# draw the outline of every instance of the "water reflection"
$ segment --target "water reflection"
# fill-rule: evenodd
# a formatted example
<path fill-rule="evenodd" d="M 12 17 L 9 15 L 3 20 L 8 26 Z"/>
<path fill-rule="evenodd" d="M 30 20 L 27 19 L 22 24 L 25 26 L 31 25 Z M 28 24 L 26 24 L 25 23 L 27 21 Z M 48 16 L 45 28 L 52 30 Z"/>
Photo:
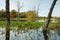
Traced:
<path fill-rule="evenodd" d="M 43 32 L 42 31 L 42 27 L 38 29 L 29 29 L 25 28 L 24 30 L 18 30 L 20 31 L 16 30 L 19 28 L 17 27 L 11 27 L 10 30 L 10 40 L 44 40 Z M 50 34 L 48 34 L 49 38 L 49 40 L 60 40 L 60 36 L 59 36 L 57 31 L 55 30 L 50 30 Z M 6 32 L 5 29 L 5 28 L 0 27 L 0 40 L 5 40 L 5 33 L 6 35 L 5 31 Z"/>
<path fill-rule="evenodd" d="M 5 40 L 5 32 L 6 34 L 5 28 L 0 27 L 0 40 Z"/>

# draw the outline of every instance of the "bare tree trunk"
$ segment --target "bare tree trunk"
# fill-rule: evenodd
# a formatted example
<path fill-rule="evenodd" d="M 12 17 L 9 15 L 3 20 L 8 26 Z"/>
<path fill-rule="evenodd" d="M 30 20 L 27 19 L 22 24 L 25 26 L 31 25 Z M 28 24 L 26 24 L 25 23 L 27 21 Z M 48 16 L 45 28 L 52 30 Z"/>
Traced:
<path fill-rule="evenodd" d="M 9 7 L 9 0 L 6 0 L 6 25 L 7 23 L 6 30 L 6 40 L 9 40 L 10 36 L 10 18 Z"/>
<path fill-rule="evenodd" d="M 53 10 L 57 0 L 54 0 L 51 7 L 49 12 L 48 17 L 46 24 L 43 28 L 43 33 L 45 40 L 48 40 L 47 31 L 47 30 L 50 20 Z"/>
<path fill-rule="evenodd" d="M 19 0 L 17 0 L 17 9 L 18 13 L 17 18 L 19 18 L 19 13 L 20 9 L 23 7 L 23 3 L 20 7 L 20 3 Z M 18 21 L 19 21 L 19 20 L 18 19 Z"/>

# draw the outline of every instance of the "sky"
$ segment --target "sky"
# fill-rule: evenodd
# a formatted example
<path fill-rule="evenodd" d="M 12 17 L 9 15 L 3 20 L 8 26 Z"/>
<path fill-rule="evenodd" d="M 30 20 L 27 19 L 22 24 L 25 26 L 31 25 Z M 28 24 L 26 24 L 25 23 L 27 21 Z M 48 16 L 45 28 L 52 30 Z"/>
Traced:
<path fill-rule="evenodd" d="M 30 10 L 34 10 L 34 8 L 37 12 L 38 6 L 40 3 L 38 14 L 40 16 L 47 16 L 50 8 L 53 1 L 54 0 L 19 0 L 20 4 L 20 7 L 22 4 L 22 8 L 19 10 L 22 12 Z M 60 7 L 59 9 L 60 5 L 60 0 L 58 0 L 55 6 L 53 11 L 52 16 L 55 16 L 60 17 Z M 18 7 L 17 6 L 17 0 L 10 0 L 10 11 L 14 9 L 17 11 Z M 0 10 L 3 9 L 5 9 L 5 0 L 0 0 Z"/>

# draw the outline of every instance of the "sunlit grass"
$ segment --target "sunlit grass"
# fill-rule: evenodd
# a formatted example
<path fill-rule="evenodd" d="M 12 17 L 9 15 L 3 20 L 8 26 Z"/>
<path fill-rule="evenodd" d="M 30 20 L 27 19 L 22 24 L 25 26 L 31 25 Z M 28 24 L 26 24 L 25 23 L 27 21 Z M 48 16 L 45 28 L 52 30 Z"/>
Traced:
<path fill-rule="evenodd" d="M 6 25 L 6 21 L 0 21 L 0 26 Z"/>
<path fill-rule="evenodd" d="M 32 28 L 30 29 L 34 28 L 35 28 L 35 29 L 40 27 L 46 23 L 44 22 L 33 22 L 21 21 L 10 21 L 10 27 L 14 27 L 25 28 Z M 55 21 L 54 23 L 50 23 L 49 27 L 47 28 L 51 29 L 54 29 L 57 24 Z M 6 21 L 0 21 L 0 26 L 6 26 Z"/>
<path fill-rule="evenodd" d="M 10 21 L 10 26 L 14 26 L 12 27 L 16 26 L 14 27 L 19 26 L 19 27 L 21 26 L 28 27 L 32 27 L 30 28 L 34 27 L 38 27 L 37 28 L 45 24 L 43 23 L 45 22 L 33 22 L 21 21 Z M 6 26 L 6 21 L 0 21 L 0 26 Z"/>

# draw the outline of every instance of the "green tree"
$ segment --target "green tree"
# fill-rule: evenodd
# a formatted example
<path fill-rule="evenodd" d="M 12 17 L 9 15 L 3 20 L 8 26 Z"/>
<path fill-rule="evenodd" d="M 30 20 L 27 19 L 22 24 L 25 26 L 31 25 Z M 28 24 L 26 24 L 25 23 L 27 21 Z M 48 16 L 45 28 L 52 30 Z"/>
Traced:
<path fill-rule="evenodd" d="M 16 18 L 17 14 L 18 13 L 14 10 L 13 9 L 10 13 L 10 17 L 12 18 Z"/>
<path fill-rule="evenodd" d="M 2 16 L 2 11 L 0 11 L 0 19 Z"/>
<path fill-rule="evenodd" d="M 34 17 L 35 19 L 38 15 L 37 16 L 35 11 L 29 11 L 25 13 L 26 17 L 28 20 L 29 21 L 33 21 L 34 19 Z"/>
<path fill-rule="evenodd" d="M 0 18 L 5 18 L 6 16 L 6 14 L 3 8 L 1 11 L 0 9 Z"/>
<path fill-rule="evenodd" d="M 19 15 L 20 18 L 26 18 L 25 12 L 20 12 Z"/>

